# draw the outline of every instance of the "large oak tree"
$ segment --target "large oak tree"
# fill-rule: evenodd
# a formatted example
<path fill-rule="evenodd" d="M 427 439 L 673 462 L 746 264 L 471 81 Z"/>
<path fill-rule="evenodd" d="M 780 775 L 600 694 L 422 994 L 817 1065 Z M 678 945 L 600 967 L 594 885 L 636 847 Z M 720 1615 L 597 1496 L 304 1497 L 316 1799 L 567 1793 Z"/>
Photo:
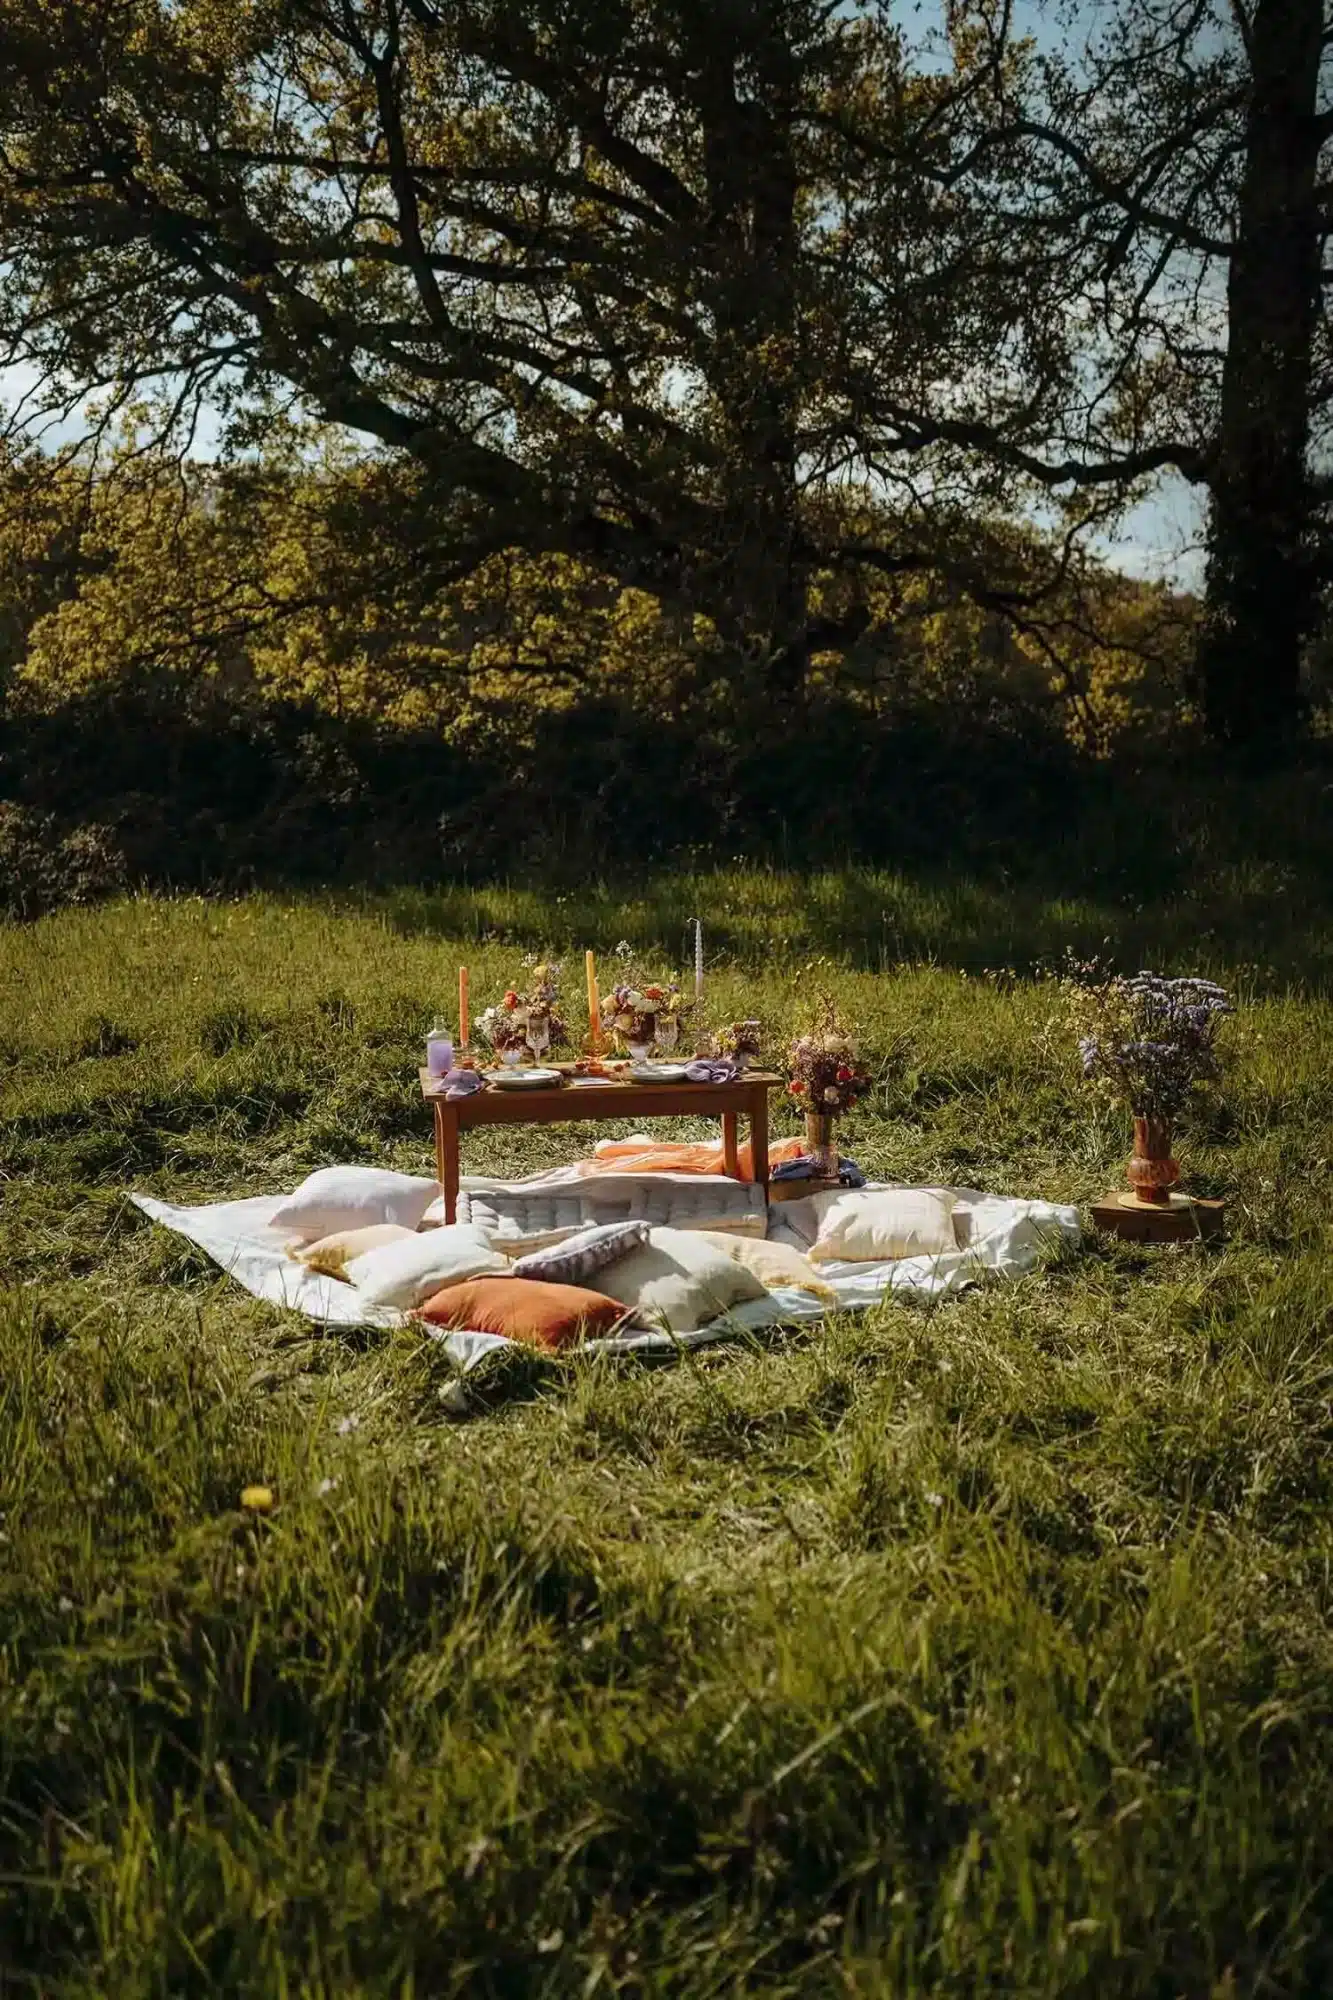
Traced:
<path fill-rule="evenodd" d="M 204 407 L 247 444 L 289 403 L 356 434 L 402 468 L 414 571 L 423 589 L 508 546 L 566 553 L 712 622 L 725 639 L 759 659 L 775 693 L 798 693 L 812 648 L 846 646 L 859 628 L 858 576 L 926 574 L 1030 626 L 1067 579 L 1080 533 L 1117 503 L 1131 479 L 1182 459 L 1178 437 L 1157 437 L 1142 405 L 1091 380 L 1075 297 L 1085 249 L 1026 205 L 1027 150 L 983 143 L 1031 61 L 1001 28 L 960 25 L 946 63 L 916 68 L 889 7 L 855 11 L 826 0 L 124 0 L 0 0 L 0 34 L 12 61 L 0 84 L 0 253 L 8 267 L 0 334 L 37 380 L 32 406 L 50 409 L 100 388 L 109 408 L 156 385 L 184 436 Z M 1030 540 L 990 529 L 1047 498 L 1059 524 L 1043 574 Z"/>

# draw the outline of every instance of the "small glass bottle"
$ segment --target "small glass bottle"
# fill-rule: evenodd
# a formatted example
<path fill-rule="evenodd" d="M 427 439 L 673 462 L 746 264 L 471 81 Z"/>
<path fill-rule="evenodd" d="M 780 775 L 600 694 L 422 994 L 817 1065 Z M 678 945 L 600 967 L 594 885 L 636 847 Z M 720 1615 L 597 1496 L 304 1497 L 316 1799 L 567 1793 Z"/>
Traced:
<path fill-rule="evenodd" d="M 454 1049 L 450 1029 L 438 1020 L 428 1035 L 426 1045 L 426 1066 L 429 1074 L 437 1077 L 445 1075 L 454 1065 Z"/>

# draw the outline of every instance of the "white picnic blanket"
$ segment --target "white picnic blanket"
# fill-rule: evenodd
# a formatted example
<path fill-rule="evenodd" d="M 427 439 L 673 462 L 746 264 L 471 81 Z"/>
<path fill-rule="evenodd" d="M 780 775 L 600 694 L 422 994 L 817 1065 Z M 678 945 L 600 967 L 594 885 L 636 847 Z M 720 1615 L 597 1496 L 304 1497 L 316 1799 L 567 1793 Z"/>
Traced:
<path fill-rule="evenodd" d="M 866 1309 L 894 1291 L 941 1297 L 958 1291 L 987 1273 L 1014 1277 L 1032 1270 L 1043 1248 L 1080 1241 L 1078 1210 L 1069 1206 L 992 1196 L 971 1188 L 952 1189 L 960 1247 L 955 1251 L 882 1263 L 826 1263 L 819 1268 L 844 1310 Z M 284 1196 L 270 1196 L 184 1208 L 135 1192 L 129 1198 L 149 1217 L 201 1247 L 229 1276 L 255 1296 L 328 1325 L 407 1325 L 406 1313 L 365 1304 L 350 1284 L 311 1272 L 289 1255 L 282 1236 L 268 1226 Z M 744 1329 L 822 1319 L 831 1309 L 807 1293 L 785 1287 L 734 1308 L 728 1315 L 690 1334 L 633 1333 L 587 1342 L 585 1351 L 639 1351 L 705 1344 Z M 484 1332 L 423 1330 L 439 1341 L 459 1372 L 464 1373 L 491 1350 L 512 1345 L 506 1338 Z M 813 1219 L 805 1200 L 772 1204 L 767 1234 L 805 1248 L 813 1238 Z M 515 1193 L 531 1193 L 535 1212 L 545 1213 L 543 1196 L 553 1177 L 541 1174 L 518 1184 L 472 1177 L 461 1184 L 467 1191 L 503 1197 L 512 1213 Z M 660 1201 L 663 1175 L 645 1175 L 645 1203 Z"/>

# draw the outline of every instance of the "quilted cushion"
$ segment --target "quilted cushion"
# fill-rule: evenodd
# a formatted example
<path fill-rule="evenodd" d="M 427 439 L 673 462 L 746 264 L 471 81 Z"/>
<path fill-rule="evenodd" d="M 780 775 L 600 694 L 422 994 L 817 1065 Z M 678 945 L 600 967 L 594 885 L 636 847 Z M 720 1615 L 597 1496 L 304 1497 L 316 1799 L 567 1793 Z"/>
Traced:
<path fill-rule="evenodd" d="M 626 1318 L 624 1306 L 612 1297 L 577 1286 L 542 1282 L 531 1278 L 486 1276 L 447 1286 L 434 1294 L 421 1308 L 420 1317 L 437 1326 L 487 1332 L 552 1350 L 568 1346 L 583 1337 L 609 1333 Z"/>
<path fill-rule="evenodd" d="M 651 1230 L 647 1243 L 598 1273 L 602 1290 L 632 1310 L 639 1321 L 680 1333 L 691 1332 L 722 1316 L 734 1304 L 766 1297 L 766 1288 L 754 1274 L 709 1241 L 703 1232 L 665 1228 Z"/>
<path fill-rule="evenodd" d="M 508 1272 L 506 1257 L 491 1248 L 480 1231 L 459 1224 L 423 1231 L 370 1250 L 347 1264 L 344 1275 L 368 1304 L 402 1308 L 414 1307 L 446 1284 L 488 1273 Z"/>
<path fill-rule="evenodd" d="M 546 1248 L 531 1252 L 517 1259 L 510 1268 L 513 1275 L 560 1283 L 579 1283 L 646 1241 L 649 1233 L 649 1224 L 635 1220 L 595 1225 Z"/>
<path fill-rule="evenodd" d="M 898 1188 L 875 1190 L 842 1190 L 825 1192 L 811 1198 L 810 1205 L 817 1219 L 817 1234 L 808 1254 L 814 1263 L 834 1261 L 879 1262 L 952 1252 L 958 1248 L 952 1220 L 954 1201 L 948 1190 L 937 1188 Z"/>
<path fill-rule="evenodd" d="M 767 1228 L 767 1208 L 764 1189 L 726 1176 L 609 1175 L 542 1186 L 497 1183 L 473 1184 L 459 1195 L 458 1219 L 476 1225 L 498 1246 L 517 1256 L 558 1243 L 589 1227 L 614 1221 L 643 1220 L 652 1227 L 737 1232 L 762 1238 Z"/>
<path fill-rule="evenodd" d="M 414 1231 L 439 1191 L 436 1180 L 401 1174 L 377 1167 L 336 1166 L 315 1171 L 279 1205 L 268 1225 L 292 1242 L 312 1243 L 333 1232 L 391 1222 Z"/>

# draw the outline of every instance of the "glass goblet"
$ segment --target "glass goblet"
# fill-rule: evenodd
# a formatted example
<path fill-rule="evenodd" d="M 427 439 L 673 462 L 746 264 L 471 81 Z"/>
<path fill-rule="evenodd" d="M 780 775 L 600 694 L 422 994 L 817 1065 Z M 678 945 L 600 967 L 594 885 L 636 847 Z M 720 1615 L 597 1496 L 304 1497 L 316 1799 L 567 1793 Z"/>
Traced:
<path fill-rule="evenodd" d="M 538 1018 L 530 1021 L 526 1033 L 526 1044 L 532 1052 L 535 1061 L 540 1062 L 541 1057 L 550 1045 L 550 1033 L 548 1020 Z"/>

